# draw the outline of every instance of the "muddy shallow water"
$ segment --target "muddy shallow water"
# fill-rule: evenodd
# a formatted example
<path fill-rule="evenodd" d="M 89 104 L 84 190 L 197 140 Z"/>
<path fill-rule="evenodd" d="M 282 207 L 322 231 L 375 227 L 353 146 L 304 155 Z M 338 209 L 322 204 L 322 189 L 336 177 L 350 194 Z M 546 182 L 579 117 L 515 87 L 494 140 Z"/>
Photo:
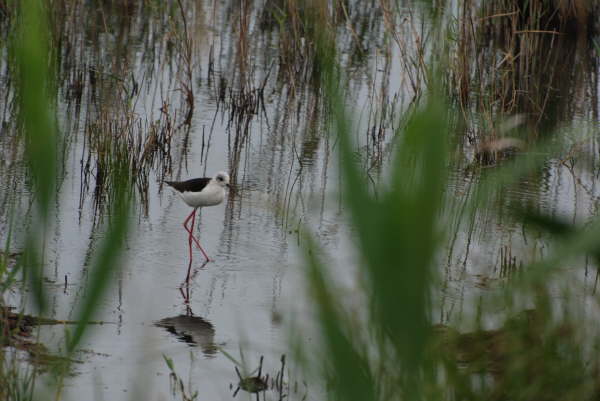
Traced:
<path fill-rule="evenodd" d="M 252 53 L 245 62 L 238 59 L 245 50 L 237 38 L 239 27 L 230 24 L 239 14 L 230 3 L 221 7 L 199 5 L 187 11 L 195 37 L 191 80 L 174 39 L 167 17 L 135 15 L 125 24 L 119 12 L 80 30 L 72 26 L 76 49 L 63 49 L 63 64 L 58 102 L 59 125 L 65 138 L 64 169 L 52 224 L 45 239 L 46 287 L 49 297 L 49 318 L 72 320 L 85 291 L 91 252 L 103 237 L 94 191 L 98 170 L 93 170 L 97 149 L 90 150 L 90 132 L 108 132 L 111 123 L 127 114 L 142 136 L 152 133 L 151 122 L 171 135 L 166 165 L 152 162 L 147 171 L 147 185 L 140 188 L 122 263 L 95 319 L 105 323 L 94 326 L 82 344 L 74 374 L 66 379 L 65 399 L 173 399 L 165 356 L 172 359 L 178 375 L 205 400 L 231 399 L 238 381 L 230 355 L 252 369 L 265 357 L 264 371 L 276 374 L 282 353 L 289 355 L 291 334 L 310 350 L 315 340 L 306 288 L 299 229 L 309 227 L 332 259 L 332 270 L 348 298 L 348 305 L 361 300 L 352 296 L 352 288 L 360 286 L 355 277 L 356 254 L 352 247 L 352 231 L 342 211 L 336 146 L 318 88 L 284 80 L 284 69 L 276 64 L 275 32 L 258 33 L 262 17 L 258 5 L 247 15 Z M 459 212 L 484 171 L 470 169 L 475 148 L 467 143 L 451 172 L 448 189 L 447 254 L 440 256 L 441 292 L 435 304 L 437 323 L 456 321 L 473 312 L 475 300 L 485 299 L 505 284 L 501 269 L 503 257 L 523 264 L 550 250 L 547 238 L 533 237 L 512 221 L 483 208 L 468 220 Z M 380 109 L 405 110 L 419 91 L 414 82 L 421 75 L 402 58 L 416 46 L 414 29 L 404 28 L 410 32 L 404 49 L 388 43 L 384 48 L 380 29 L 373 23 L 364 35 L 374 42 L 364 58 L 354 60 L 352 36 L 339 35 L 354 97 L 347 102 L 356 112 L 357 157 L 376 181 L 385 176 L 396 120 Z M 499 202 L 531 201 L 550 213 L 579 223 L 596 214 L 600 191 L 597 185 L 597 99 L 574 93 L 569 108 L 572 120 L 555 122 L 555 128 L 564 134 L 563 153 L 574 148 L 590 156 L 574 167 L 558 157 L 511 188 Z M 188 242 L 182 223 L 191 210 L 160 181 L 211 175 L 220 170 L 232 171 L 235 189 L 223 204 L 202 210 L 196 233 L 213 261 L 204 265 L 201 253 L 194 250 L 193 275 L 188 286 L 183 286 L 188 264 Z M 7 133 L 0 141 L 4 161 L 1 171 L 0 191 L 15 216 L 28 216 L 30 197 L 19 152 L 14 152 Z M 285 380 L 299 385 L 289 399 L 320 399 L 322 383 L 303 384 L 304 377 L 292 363 Z M 581 287 L 583 308 L 591 307 L 587 296 L 596 290 L 597 276 L 584 267 L 568 278 Z M 55 350 L 63 349 L 64 327 L 54 326 L 40 329 L 40 340 Z M 23 236 L 25 224 L 10 223 L 10 213 L 2 213 L 0 243 L 6 241 L 5 227 L 13 225 L 17 239 Z M 194 107 L 189 127 L 184 122 L 187 109 L 183 88 L 191 81 L 194 94 Z M 14 289 L 5 301 L 15 305 L 29 301 Z M 465 129 L 465 137 L 485 129 L 484 124 L 477 120 Z M 357 19 L 372 23 L 372 12 L 358 8 Z M 584 70 L 588 77 L 598 77 L 598 66 Z M 122 76 L 122 88 L 110 79 L 112 73 Z M 85 81 L 79 101 L 71 94 Z M 8 133 L 10 115 L 5 114 L 3 126 Z M 416 21 L 417 31 L 426 29 Z M 92 159 L 90 171 L 83 168 Z M 575 261 L 577 267 L 588 261 Z"/>

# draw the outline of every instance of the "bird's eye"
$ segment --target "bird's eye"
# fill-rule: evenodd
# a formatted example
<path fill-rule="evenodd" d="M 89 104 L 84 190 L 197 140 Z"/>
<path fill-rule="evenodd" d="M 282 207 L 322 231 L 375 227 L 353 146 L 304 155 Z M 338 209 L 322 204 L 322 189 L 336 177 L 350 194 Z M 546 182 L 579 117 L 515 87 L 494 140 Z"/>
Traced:
<path fill-rule="evenodd" d="M 218 179 L 216 180 L 223 181 L 223 177 L 220 176 L 216 178 Z"/>

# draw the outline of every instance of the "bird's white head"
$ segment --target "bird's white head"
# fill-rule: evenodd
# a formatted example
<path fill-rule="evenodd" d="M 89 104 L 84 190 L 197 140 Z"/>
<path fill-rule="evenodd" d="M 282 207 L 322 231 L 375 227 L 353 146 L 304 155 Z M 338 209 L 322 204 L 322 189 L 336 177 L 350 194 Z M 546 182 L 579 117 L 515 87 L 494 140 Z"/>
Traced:
<path fill-rule="evenodd" d="M 230 178 L 227 172 L 222 171 L 218 173 L 213 177 L 213 181 L 218 185 L 222 187 L 229 187 L 230 182 Z"/>

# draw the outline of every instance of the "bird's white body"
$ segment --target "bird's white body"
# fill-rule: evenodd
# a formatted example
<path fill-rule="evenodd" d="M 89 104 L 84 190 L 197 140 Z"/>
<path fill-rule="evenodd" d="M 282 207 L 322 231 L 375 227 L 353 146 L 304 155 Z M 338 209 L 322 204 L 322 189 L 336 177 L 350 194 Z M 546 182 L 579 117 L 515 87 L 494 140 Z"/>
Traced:
<path fill-rule="evenodd" d="M 230 178 L 226 172 L 220 172 L 211 178 L 198 178 L 180 182 L 166 181 L 166 183 L 174 189 L 187 205 L 195 209 L 200 207 L 213 206 L 220 204 L 224 200 L 226 193 L 225 189 L 229 186 Z"/>
<path fill-rule="evenodd" d="M 208 185 L 199 192 L 192 192 L 186 191 L 179 193 L 181 197 L 187 205 L 194 208 L 212 206 L 222 203 L 225 197 L 225 188 L 212 180 Z"/>

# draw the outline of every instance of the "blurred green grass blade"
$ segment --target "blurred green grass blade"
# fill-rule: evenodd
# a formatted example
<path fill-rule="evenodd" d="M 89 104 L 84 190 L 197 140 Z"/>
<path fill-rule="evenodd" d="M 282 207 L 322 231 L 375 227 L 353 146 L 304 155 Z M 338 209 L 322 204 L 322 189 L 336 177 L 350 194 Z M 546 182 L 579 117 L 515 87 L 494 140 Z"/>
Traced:
<path fill-rule="evenodd" d="M 16 57 L 20 108 L 19 118 L 25 133 L 27 160 L 33 183 L 33 190 L 40 222 L 34 218 L 34 226 L 29 230 L 24 257 L 20 259 L 24 272 L 27 276 L 39 309 L 44 310 L 43 271 L 43 263 L 39 249 L 43 242 L 48 221 L 50 208 L 53 202 L 56 185 L 57 136 L 53 105 L 50 93 L 53 89 L 49 56 L 49 34 L 47 26 L 47 17 L 41 0 L 23 0 L 17 37 L 13 45 Z M 129 203 L 129 189 L 128 171 L 115 163 L 110 170 L 114 187 L 111 214 L 108 230 L 99 248 L 94 265 L 91 270 L 90 286 L 79 310 L 77 318 L 78 323 L 68 341 L 67 348 L 71 353 L 80 341 L 93 314 L 96 310 L 116 268 L 128 229 Z"/>
<path fill-rule="evenodd" d="M 518 207 L 513 209 L 514 216 L 525 224 L 545 231 L 553 235 L 560 236 L 564 236 L 573 233 L 574 227 L 569 223 L 559 218 L 546 215 L 532 208 L 522 208 Z"/>
<path fill-rule="evenodd" d="M 353 121 L 342 90 L 344 80 L 337 65 L 330 65 L 324 82 L 339 139 L 344 197 L 352 223 L 356 230 L 362 269 L 367 280 L 368 294 L 374 314 L 370 323 L 394 346 L 399 368 L 405 381 L 405 389 L 410 398 L 419 399 L 418 379 L 423 366 L 425 347 L 430 333 L 430 295 L 434 263 L 440 239 L 438 220 L 446 181 L 448 136 L 446 107 L 438 93 L 432 90 L 424 107 L 413 110 L 406 127 L 399 135 L 401 139 L 392 171 L 391 185 L 376 198 L 368 192 L 366 179 L 355 162 L 351 136 Z M 322 284 L 313 265 L 312 284 L 317 287 Z M 325 297 L 321 296 L 320 302 L 331 302 Z M 328 325 L 322 317 L 321 325 Z M 335 341 L 343 343 L 343 338 Z M 330 316 L 335 322 L 336 316 Z"/>
<path fill-rule="evenodd" d="M 372 303 L 378 314 L 377 322 L 390 337 L 409 365 L 417 364 L 421 358 L 429 327 L 429 288 L 432 278 L 432 266 L 439 243 L 437 221 L 440 213 L 442 196 L 446 181 L 447 130 L 444 105 L 433 100 L 422 109 L 415 111 L 402 135 L 393 169 L 391 186 L 388 191 L 381 191 L 379 201 L 362 189 L 367 186 L 354 161 L 349 132 L 350 117 L 343 111 L 343 103 L 337 99 L 336 126 L 340 139 L 340 150 L 342 161 L 345 199 L 349 208 L 351 218 L 357 231 L 361 254 L 365 260 L 366 276 L 370 278 Z"/>
<path fill-rule="evenodd" d="M 126 172 L 118 169 L 113 169 L 115 188 L 115 198 L 112 202 L 112 206 L 107 230 L 96 254 L 88 282 L 89 284 L 76 318 L 77 324 L 72 334 L 68 340 L 67 347 L 68 352 L 73 352 L 82 339 L 88 324 L 101 304 L 101 300 L 109 286 L 115 272 L 119 267 L 120 259 L 129 228 L 130 201 L 129 194 L 129 180 L 122 177 L 127 177 Z"/>
<path fill-rule="evenodd" d="M 21 16 L 18 26 L 18 32 L 13 45 L 17 63 L 20 110 L 19 117 L 26 137 L 26 155 L 28 164 L 33 180 L 34 192 L 41 215 L 46 218 L 55 191 L 56 173 L 56 149 L 57 138 L 53 104 L 50 92 L 53 88 L 48 48 L 50 39 L 47 24 L 47 19 L 41 0 L 23 0 L 20 8 Z"/>
<path fill-rule="evenodd" d="M 531 263 L 523 270 L 524 274 L 520 275 L 520 280 L 514 283 L 514 286 L 519 286 L 527 291 L 534 285 L 547 282 L 550 274 L 555 273 L 564 267 L 565 263 L 573 259 L 582 255 L 590 254 L 595 256 L 600 254 L 600 246 L 597 239 L 600 238 L 600 219 L 595 218 L 581 229 L 572 231 L 570 235 L 561 236 L 559 241 L 556 242 L 550 253 L 541 260 Z"/>
<path fill-rule="evenodd" d="M 390 190 L 382 196 L 382 207 L 376 208 L 382 215 L 379 220 L 385 223 L 381 228 L 380 241 L 385 247 L 378 254 L 377 263 L 372 263 L 373 287 L 382 315 L 380 319 L 391 333 L 392 340 L 400 353 L 404 355 L 409 366 L 418 365 L 422 359 L 430 328 L 430 302 L 429 298 L 434 272 L 434 263 L 440 243 L 441 235 L 438 220 L 441 214 L 442 198 L 446 183 L 448 131 L 446 124 L 446 110 L 436 94 L 431 93 L 429 102 L 421 109 L 414 111 L 398 145 Z"/>
<path fill-rule="evenodd" d="M 595 259 L 596 263 L 600 263 L 600 245 L 598 241 L 600 237 L 600 219 L 594 218 L 586 224 L 579 227 L 562 219 L 541 213 L 531 208 L 521 208 L 517 207 L 513 209 L 515 218 L 531 228 L 542 230 L 554 236 L 557 240 L 553 252 L 543 259 L 528 266 L 526 271 L 522 278 L 522 284 L 528 285 L 532 283 L 545 281 L 548 274 L 553 272 L 560 268 L 564 263 L 573 258 L 582 255 L 590 255 Z"/>
<path fill-rule="evenodd" d="M 55 128 L 54 111 L 51 100 L 51 92 L 54 88 L 50 71 L 49 46 L 50 39 L 45 11 L 41 0 L 22 0 L 20 7 L 16 33 L 12 46 L 15 55 L 16 69 L 16 77 L 19 105 L 19 121 L 25 135 L 25 154 L 33 186 L 32 191 L 36 206 L 36 214 L 33 219 L 33 226 L 29 227 L 24 255 L 20 260 L 19 265 L 29 282 L 38 310 L 43 311 L 45 307 L 45 298 L 43 288 L 43 262 L 39 248 L 43 243 L 48 224 L 48 218 L 54 195 L 56 179 L 56 170 L 57 134 Z"/>
<path fill-rule="evenodd" d="M 314 242 L 310 235 L 305 235 L 306 253 L 311 293 L 316 302 L 327 354 L 318 360 L 323 362 L 328 378 L 333 386 L 336 399 L 350 401 L 363 401 L 376 400 L 375 385 L 371 375 L 366 356 L 354 346 L 349 334 L 352 330 L 347 324 L 346 320 L 337 313 L 337 304 L 331 290 L 327 284 L 328 280 L 326 276 L 324 267 L 318 259 Z M 367 351 L 367 346 L 361 348 L 363 353 Z"/>

